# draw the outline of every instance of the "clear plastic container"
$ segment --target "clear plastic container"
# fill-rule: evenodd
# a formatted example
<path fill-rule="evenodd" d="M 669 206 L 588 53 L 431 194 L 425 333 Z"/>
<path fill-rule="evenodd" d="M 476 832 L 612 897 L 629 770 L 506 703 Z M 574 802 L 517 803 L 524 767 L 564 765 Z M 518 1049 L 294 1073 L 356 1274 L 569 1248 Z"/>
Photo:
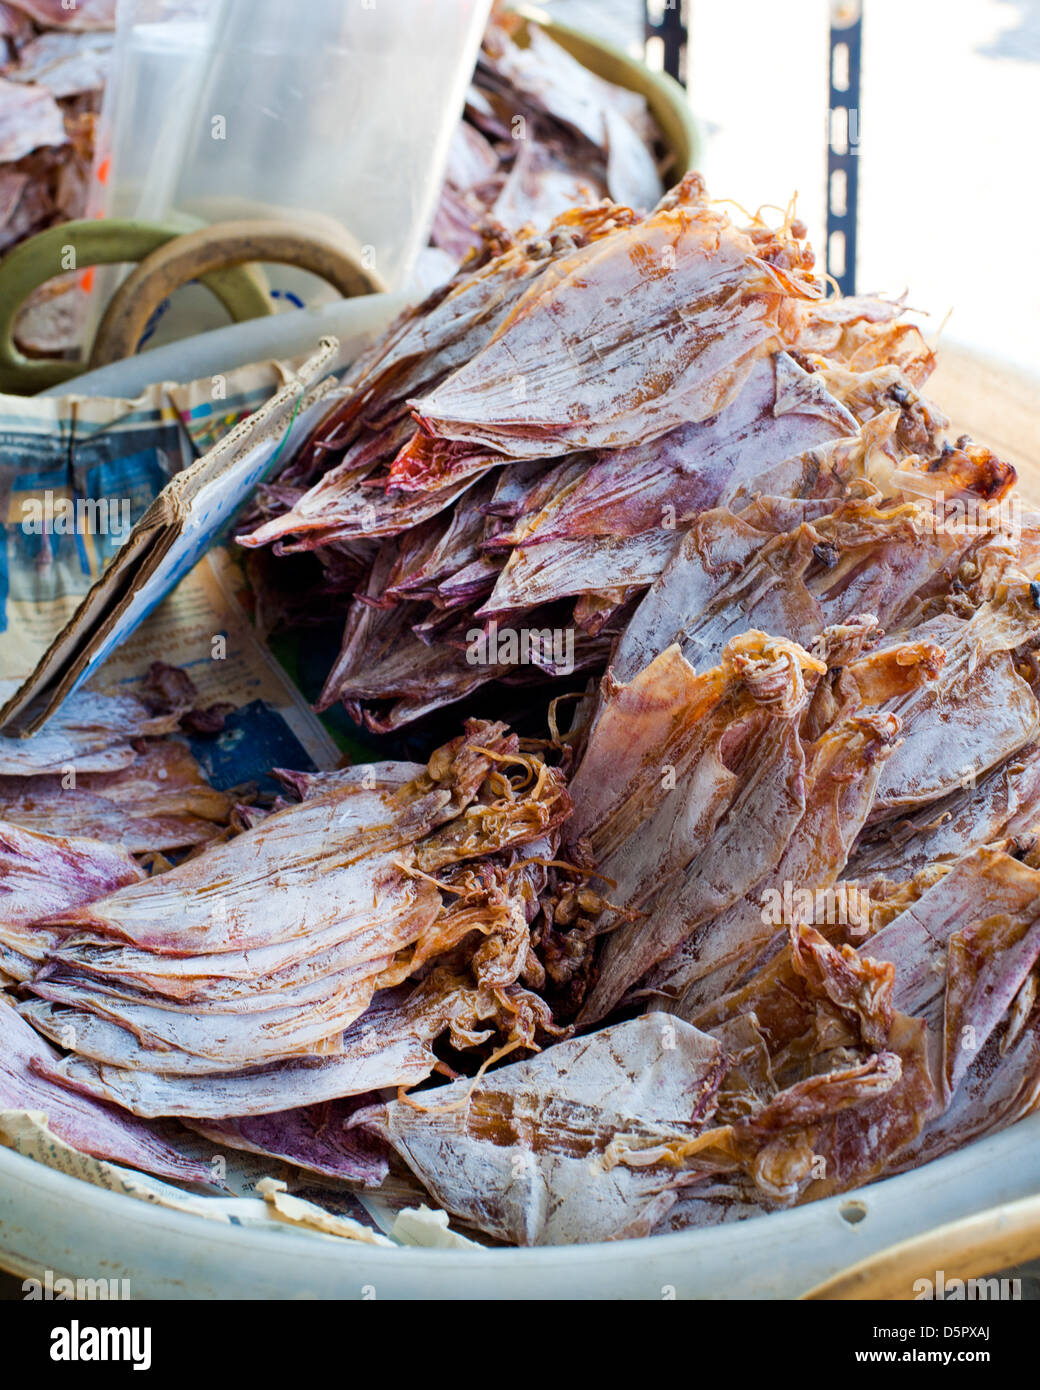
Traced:
<path fill-rule="evenodd" d="M 405 283 L 431 221 L 452 132 L 459 119 L 491 0 L 119 0 L 115 56 L 100 123 L 91 211 L 94 215 L 182 222 L 185 228 L 243 218 L 282 218 L 299 230 L 311 228 L 350 246 L 391 290 Z M 326 298 L 309 274 L 272 269 L 272 285 L 286 305 L 314 304 Z"/>

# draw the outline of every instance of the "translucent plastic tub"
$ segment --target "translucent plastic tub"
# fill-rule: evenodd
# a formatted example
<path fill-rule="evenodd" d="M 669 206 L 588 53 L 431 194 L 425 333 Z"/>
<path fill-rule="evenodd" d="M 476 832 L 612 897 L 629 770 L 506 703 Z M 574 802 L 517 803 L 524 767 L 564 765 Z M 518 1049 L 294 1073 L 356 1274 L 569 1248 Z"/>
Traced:
<path fill-rule="evenodd" d="M 119 0 L 116 52 L 101 119 L 91 213 L 98 215 L 184 222 L 186 229 L 223 220 L 275 217 L 344 241 L 391 290 L 403 284 L 428 230 L 453 128 L 458 121 L 491 0 L 313 0 L 293 5 L 281 0 Z M 275 270 L 274 283 L 290 304 L 319 302 L 318 281 Z"/>

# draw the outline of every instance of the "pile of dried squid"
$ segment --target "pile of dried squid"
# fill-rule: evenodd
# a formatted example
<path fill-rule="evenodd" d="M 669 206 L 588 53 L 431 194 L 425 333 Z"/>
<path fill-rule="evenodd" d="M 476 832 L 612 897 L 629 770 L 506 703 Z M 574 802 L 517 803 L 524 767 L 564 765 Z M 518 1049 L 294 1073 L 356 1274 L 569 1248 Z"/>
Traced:
<path fill-rule="evenodd" d="M 612 1239 L 766 1214 L 926 1162 L 1029 1114 L 1040 1096 L 1040 700 L 1040 519 L 1015 492 L 1015 468 L 949 427 L 923 391 L 936 355 L 898 302 L 829 296 L 797 219 L 730 214 L 692 174 L 645 216 L 610 201 L 561 214 L 544 235 L 497 236 L 358 361 L 311 440 L 263 490 L 242 545 L 274 552 L 264 571 L 287 622 L 342 604 L 346 634 L 323 694 L 380 734 L 512 683 L 545 704 L 558 668 L 473 661 L 472 634 L 495 627 L 572 633 L 574 704 L 547 707 L 545 740 L 520 739 L 500 722 L 472 719 L 424 764 L 385 762 L 324 774 L 281 774 L 287 795 L 165 872 L 112 881 L 82 873 L 69 900 L 0 930 L 9 981 L 0 1100 L 43 1108 L 94 1149 L 166 1173 L 187 1162 L 159 1120 L 377 1192 L 404 1175 L 473 1234 L 516 1245 Z M 303 555 L 313 584 L 277 595 L 279 572 Z"/>

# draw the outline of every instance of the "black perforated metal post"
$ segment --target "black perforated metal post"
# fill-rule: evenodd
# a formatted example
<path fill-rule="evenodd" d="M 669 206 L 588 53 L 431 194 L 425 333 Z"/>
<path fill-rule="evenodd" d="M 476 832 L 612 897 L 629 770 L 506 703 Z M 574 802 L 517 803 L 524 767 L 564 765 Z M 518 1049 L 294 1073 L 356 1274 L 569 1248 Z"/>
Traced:
<path fill-rule="evenodd" d="M 829 62 L 828 177 L 827 192 L 827 268 L 845 294 L 855 294 L 857 245 L 859 152 L 861 131 L 860 80 L 863 0 L 834 0 L 831 11 Z"/>
<path fill-rule="evenodd" d="M 648 44 L 652 40 L 660 40 L 663 45 L 663 65 L 664 71 L 686 86 L 686 59 L 689 16 L 688 11 L 688 0 L 644 0 L 645 38 Z"/>

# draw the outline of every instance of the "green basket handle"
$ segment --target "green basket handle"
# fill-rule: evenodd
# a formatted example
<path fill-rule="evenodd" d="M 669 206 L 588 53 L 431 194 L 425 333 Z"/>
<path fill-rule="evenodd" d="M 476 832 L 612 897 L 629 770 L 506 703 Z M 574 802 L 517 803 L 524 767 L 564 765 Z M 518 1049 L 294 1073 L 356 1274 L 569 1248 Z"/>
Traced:
<path fill-rule="evenodd" d="M 176 289 L 196 279 L 206 283 L 213 274 L 231 275 L 230 267 L 243 267 L 251 263 L 287 264 L 319 276 L 346 298 L 382 291 L 385 287 L 375 272 L 365 267 L 360 254 L 326 237 L 299 230 L 277 220 L 251 220 L 217 223 L 181 236 L 154 251 L 137 266 L 115 293 L 98 328 L 90 359 L 91 367 L 100 367 L 133 355 L 154 312 Z"/>
<path fill-rule="evenodd" d="M 28 395 L 53 387 L 80 374 L 97 363 L 71 361 L 58 358 L 29 358 L 19 351 L 13 338 L 18 312 L 33 290 L 71 267 L 62 265 L 68 247 L 74 250 L 76 271 L 92 266 L 144 261 L 170 242 L 183 236 L 183 227 L 134 220 L 108 219 L 72 221 L 49 229 L 19 245 L 0 260 L 0 391 Z M 237 322 L 270 315 L 276 310 L 261 272 L 245 265 L 213 270 L 199 277 Z"/>

